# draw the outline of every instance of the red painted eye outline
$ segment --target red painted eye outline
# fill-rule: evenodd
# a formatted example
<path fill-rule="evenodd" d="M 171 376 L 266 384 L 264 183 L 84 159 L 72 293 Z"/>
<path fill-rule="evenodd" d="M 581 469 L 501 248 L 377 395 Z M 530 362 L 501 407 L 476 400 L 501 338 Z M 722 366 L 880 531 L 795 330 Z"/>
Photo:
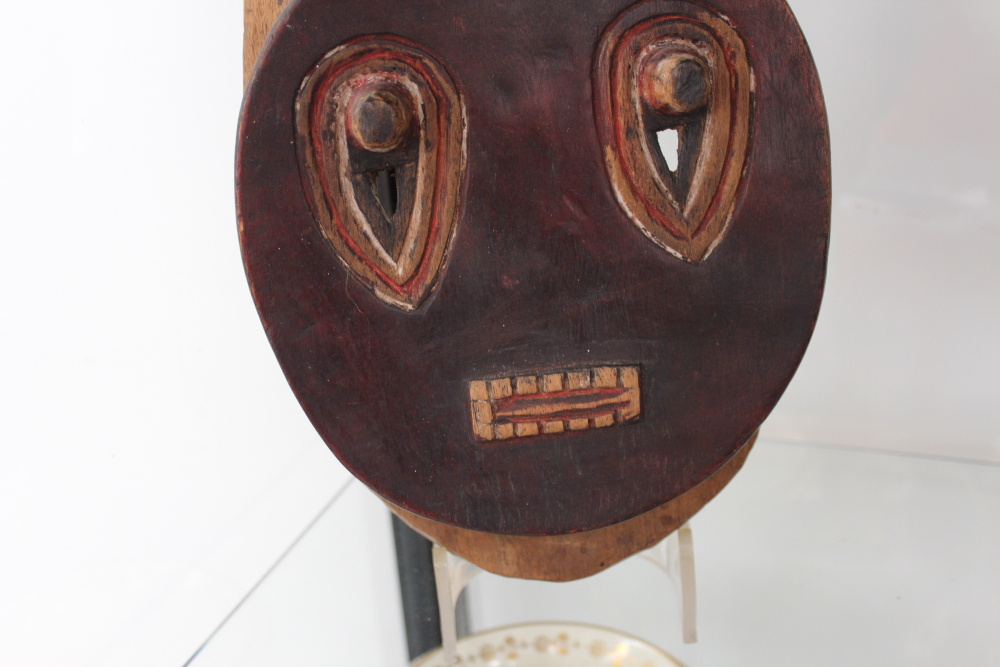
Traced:
<path fill-rule="evenodd" d="M 300 172 L 314 218 L 346 269 L 385 303 L 409 311 L 418 308 L 432 292 L 440 278 L 456 227 L 466 160 L 466 116 L 464 102 L 448 72 L 436 58 L 418 46 L 395 37 L 375 36 L 351 40 L 328 53 L 304 79 L 296 101 L 295 121 Z"/>
<path fill-rule="evenodd" d="M 739 187 L 743 177 L 750 141 L 753 77 L 745 45 L 729 21 L 696 4 L 666 0 L 656 0 L 639 4 L 622 14 L 604 33 L 594 63 L 595 116 L 609 178 L 621 207 L 643 233 L 663 249 L 688 262 L 697 263 L 706 259 L 725 235 L 734 211 Z M 677 142 L 676 167 L 672 169 L 658 143 L 663 132 Z"/>

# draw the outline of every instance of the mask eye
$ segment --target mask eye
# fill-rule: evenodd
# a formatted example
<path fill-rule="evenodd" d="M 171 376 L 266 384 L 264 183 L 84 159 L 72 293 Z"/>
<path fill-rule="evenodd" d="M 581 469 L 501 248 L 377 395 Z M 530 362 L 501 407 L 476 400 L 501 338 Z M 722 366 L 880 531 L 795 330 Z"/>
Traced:
<path fill-rule="evenodd" d="M 296 130 L 300 171 L 315 221 L 347 269 L 382 301 L 405 310 L 414 310 L 426 299 L 439 279 L 455 227 L 465 160 L 465 114 L 463 101 L 446 70 L 433 56 L 411 44 L 387 38 L 364 38 L 344 45 L 327 54 L 304 80 L 296 101 Z"/>
<path fill-rule="evenodd" d="M 626 12 L 609 27 L 599 45 L 594 69 L 596 118 L 609 177 L 621 206 L 641 231 L 660 246 L 684 260 L 696 263 L 706 258 L 725 233 L 734 208 L 749 143 L 752 75 L 744 44 L 732 26 L 723 18 L 691 3 L 644 3 Z M 664 15 L 652 15 L 660 4 L 664 6 Z"/>

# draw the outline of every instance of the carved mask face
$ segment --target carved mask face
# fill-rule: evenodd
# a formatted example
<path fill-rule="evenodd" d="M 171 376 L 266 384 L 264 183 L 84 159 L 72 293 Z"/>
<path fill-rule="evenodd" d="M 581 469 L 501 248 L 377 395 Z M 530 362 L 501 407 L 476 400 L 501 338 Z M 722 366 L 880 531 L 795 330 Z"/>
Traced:
<path fill-rule="evenodd" d="M 817 314 L 824 276 L 829 214 L 829 172 L 825 115 L 811 58 L 785 3 L 722 0 L 713 7 L 665 0 L 544 3 L 532 1 L 489 3 L 298 0 L 279 21 L 248 89 L 239 130 L 238 187 L 241 239 L 251 287 L 273 347 L 297 396 L 323 438 L 349 469 L 388 501 L 417 514 L 475 531 L 550 536 L 618 523 L 663 504 L 709 477 L 743 445 L 773 407 L 802 357 Z"/>

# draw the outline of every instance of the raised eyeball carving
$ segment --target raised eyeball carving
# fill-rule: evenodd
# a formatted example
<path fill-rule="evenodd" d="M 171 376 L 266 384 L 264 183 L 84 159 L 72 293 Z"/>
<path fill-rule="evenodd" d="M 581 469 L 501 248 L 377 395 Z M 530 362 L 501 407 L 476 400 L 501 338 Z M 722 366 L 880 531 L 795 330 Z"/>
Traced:
<path fill-rule="evenodd" d="M 465 160 L 465 114 L 463 102 L 448 73 L 432 55 L 407 41 L 381 37 L 352 41 L 327 54 L 303 81 L 296 103 L 297 148 L 302 178 L 312 212 L 322 232 L 348 270 L 384 302 L 404 310 L 415 310 L 429 296 L 441 275 L 455 227 Z"/>
<path fill-rule="evenodd" d="M 639 83 L 643 100 L 656 112 L 667 115 L 679 115 L 688 114 L 703 108 L 709 100 L 708 76 L 699 60 L 689 55 L 664 49 L 658 50 L 645 60 L 639 79 Z"/>
<path fill-rule="evenodd" d="M 751 107 L 752 75 L 744 43 L 726 19 L 697 5 L 679 2 L 643 3 L 625 13 L 608 28 L 600 44 L 594 68 L 596 118 L 608 174 L 620 205 L 642 232 L 662 248 L 693 264 L 706 259 L 725 234 L 734 210 L 748 150 Z M 676 166 L 671 168 L 658 146 L 658 134 L 676 131 L 677 145 Z"/>
<path fill-rule="evenodd" d="M 408 139 L 412 138 L 413 118 L 416 107 L 415 102 L 404 87 L 382 81 L 360 86 L 354 90 L 349 99 L 347 106 L 348 131 L 355 144 L 362 149 L 379 153 L 385 153 L 401 148 Z"/>

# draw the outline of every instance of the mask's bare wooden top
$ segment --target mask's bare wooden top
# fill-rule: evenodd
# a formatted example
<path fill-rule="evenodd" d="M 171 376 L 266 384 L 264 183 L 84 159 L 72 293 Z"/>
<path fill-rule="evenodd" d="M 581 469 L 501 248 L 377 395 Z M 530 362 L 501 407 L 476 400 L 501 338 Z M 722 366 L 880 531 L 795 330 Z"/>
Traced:
<path fill-rule="evenodd" d="M 244 84 L 248 82 L 255 63 L 267 36 L 286 4 L 287 0 L 245 0 L 244 9 L 244 29 L 243 62 Z"/>

